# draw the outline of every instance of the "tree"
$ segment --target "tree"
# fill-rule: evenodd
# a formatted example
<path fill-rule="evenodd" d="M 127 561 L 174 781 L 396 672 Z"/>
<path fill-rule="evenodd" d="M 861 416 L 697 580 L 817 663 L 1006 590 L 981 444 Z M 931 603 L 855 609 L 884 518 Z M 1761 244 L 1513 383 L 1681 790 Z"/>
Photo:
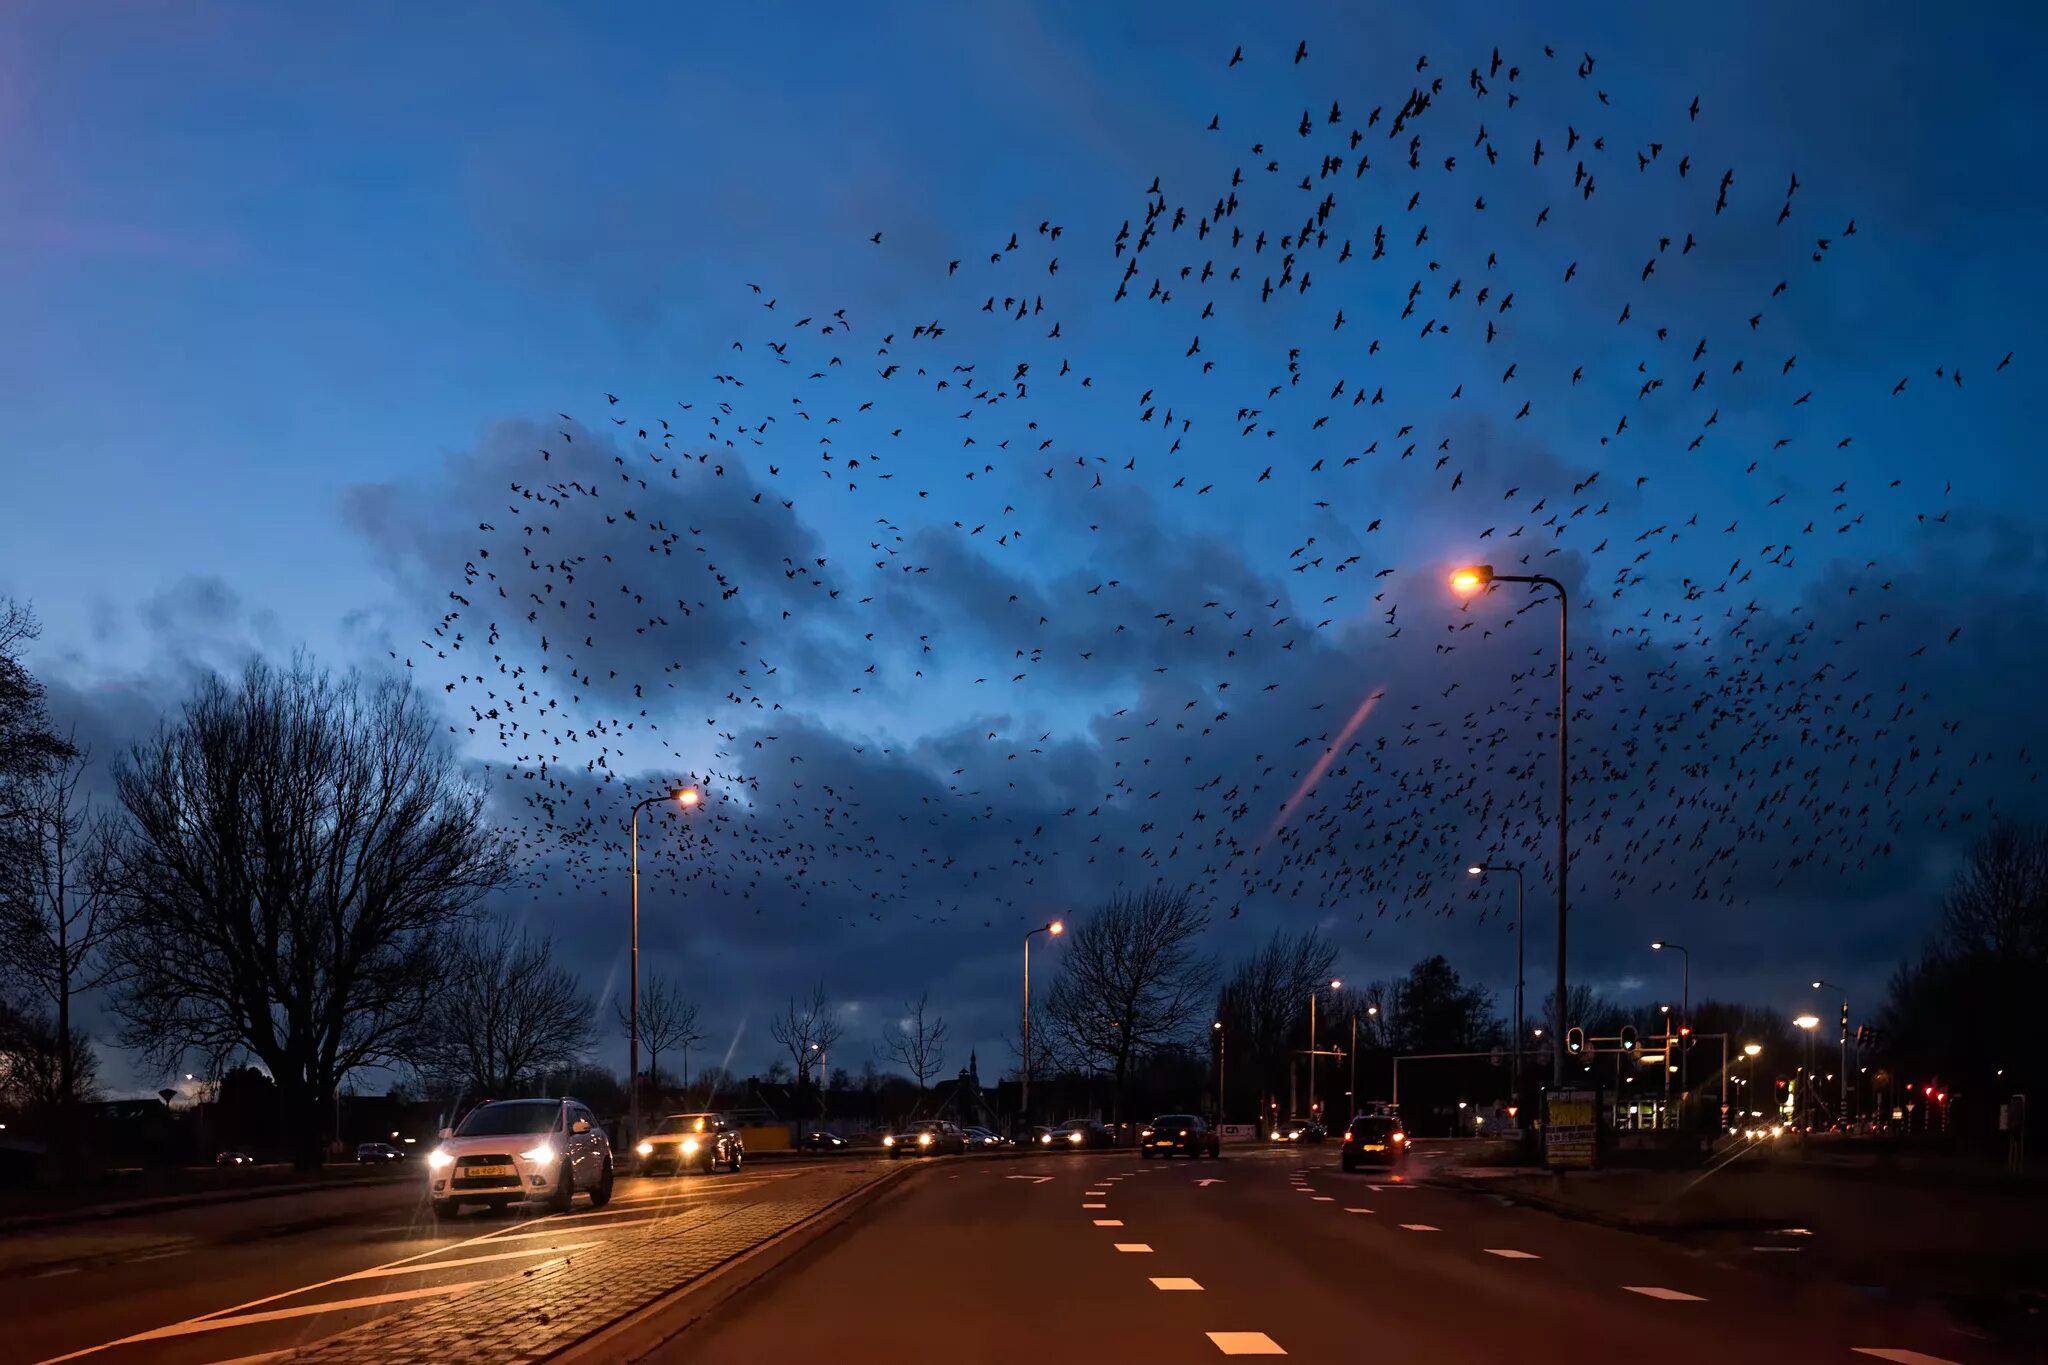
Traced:
<path fill-rule="evenodd" d="M 54 1068 L 48 1100 L 58 1113 L 60 1144 L 67 1156 L 77 1151 L 67 1129 L 76 1095 L 74 1061 L 91 1057 L 89 1046 L 73 1038 L 73 1003 L 75 996 L 101 988 L 111 977 L 112 965 L 104 951 L 113 928 L 111 868 L 117 830 L 109 817 L 76 794 L 85 760 L 75 755 L 54 760 L 41 775 L 17 786 L 21 834 L 0 866 L 0 984 L 29 996 L 28 1016 L 50 1025 L 53 1039 L 44 1054 Z M 42 1018 L 45 1007 L 54 1021 Z"/>
<path fill-rule="evenodd" d="M 934 1017 L 928 1024 L 926 1020 L 927 996 L 921 995 L 916 1002 L 905 1004 L 906 1014 L 880 1042 L 886 1057 L 905 1068 L 917 1083 L 921 1099 L 927 1089 L 929 1079 L 939 1074 L 944 1064 L 944 1041 L 946 1026 L 942 1017 Z"/>
<path fill-rule="evenodd" d="M 1438 954 L 1415 963 L 1404 977 L 1371 988 L 1382 998 L 1380 1020 L 1392 1049 L 1401 1053 L 1472 1051 L 1489 1046 L 1500 1038 L 1500 1024 L 1493 1014 L 1491 993 L 1465 984 L 1443 955 Z"/>
<path fill-rule="evenodd" d="M 62 1035 L 49 1014 L 40 1010 L 17 1011 L 0 1003 L 0 1111 L 24 1122 L 24 1126 L 48 1133 L 65 1144 L 72 1135 L 62 1128 L 78 1103 L 97 1098 L 98 1059 L 86 1038 Z"/>
<path fill-rule="evenodd" d="M 1217 1003 L 1217 1019 L 1224 1025 L 1225 1084 L 1260 1101 L 1284 1091 L 1291 1051 L 1305 1031 L 1306 1004 L 1310 991 L 1330 980 L 1336 959 L 1335 946 L 1312 929 L 1291 937 L 1277 930 L 1260 952 L 1240 963 L 1222 989 Z"/>
<path fill-rule="evenodd" d="M 1208 922 L 1185 892 L 1152 888 L 1136 894 L 1120 893 L 1070 931 L 1059 974 L 1046 1001 L 1046 1028 L 1052 1054 L 1072 1067 L 1111 1072 L 1119 1104 L 1132 1062 L 1167 1044 L 1189 1042 L 1197 1028 L 1208 1028 L 1215 972 L 1212 964 L 1196 952 L 1195 940 Z"/>
<path fill-rule="evenodd" d="M 658 1058 L 661 1053 L 680 1047 L 684 1050 L 683 1087 L 688 1087 L 687 1049 L 704 1038 L 697 1030 L 698 1005 L 684 998 L 679 986 L 670 978 L 654 976 L 640 993 L 638 1030 L 641 1045 L 648 1054 L 647 1082 L 650 1088 L 660 1089 Z M 621 1004 L 616 1009 L 622 1033 L 630 1038 L 634 1028 L 629 1005 Z"/>
<path fill-rule="evenodd" d="M 572 972 L 552 963 L 552 943 L 501 923 L 493 933 L 468 935 L 447 953 L 446 980 L 439 992 L 427 1048 L 421 1053 L 420 1068 L 448 1093 L 506 1098 L 539 1081 L 545 1072 L 567 1070 L 580 1061 L 591 1041 L 591 1005 Z"/>
<path fill-rule="evenodd" d="M 809 1084 L 810 1071 L 823 1054 L 828 1054 L 843 1034 L 843 1028 L 835 1017 L 821 981 L 808 998 L 789 997 L 783 1016 L 770 1020 L 769 1029 L 772 1038 L 789 1052 L 791 1066 L 800 1090 Z"/>
<path fill-rule="evenodd" d="M 55 732 L 48 719 L 43 685 L 28 669 L 22 658 L 27 644 L 40 636 L 40 627 L 28 605 L 11 598 L 0 598 L 0 831 L 4 831 L 17 809 L 14 799 L 18 785 L 36 781 L 55 764 L 74 757 L 75 751 L 69 741 Z"/>
<path fill-rule="evenodd" d="M 437 723 L 423 699 L 400 680 L 335 679 L 300 661 L 283 670 L 256 660 L 233 685 L 215 675 L 203 682 L 178 719 L 135 748 L 115 775 L 128 825 L 117 860 L 118 915 L 108 952 L 123 977 L 114 1001 L 128 1042 L 167 1070 L 194 1049 L 219 1062 L 243 1052 L 261 1061 L 278 1086 L 293 1158 L 303 1169 L 318 1165 L 336 1083 L 352 1069 L 415 1057 L 441 986 L 450 932 L 484 896 L 508 879 L 509 848 L 484 822 L 482 793 L 458 779 L 454 760 L 437 742 Z"/>

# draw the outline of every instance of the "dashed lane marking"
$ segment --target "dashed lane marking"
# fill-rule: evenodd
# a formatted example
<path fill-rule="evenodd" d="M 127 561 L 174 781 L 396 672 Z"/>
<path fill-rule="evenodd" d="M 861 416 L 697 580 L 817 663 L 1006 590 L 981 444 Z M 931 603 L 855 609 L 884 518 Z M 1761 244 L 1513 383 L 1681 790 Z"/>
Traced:
<path fill-rule="evenodd" d="M 1403 1229 L 1418 1232 L 1434 1232 L 1442 1230 L 1432 1225 L 1417 1223 L 1405 1223 L 1400 1225 Z"/>
<path fill-rule="evenodd" d="M 1484 1248 L 1488 1254 L 1508 1259 L 1542 1259 L 1536 1254 L 1513 1249 L 1495 1248 Z"/>
<path fill-rule="evenodd" d="M 1083 1210 L 1095 1210 L 1106 1209 L 1107 1205 L 1101 1202 L 1084 1202 L 1081 1206 Z"/>
<path fill-rule="evenodd" d="M 1149 1244 L 1141 1243 L 1114 1243 L 1114 1249 L 1121 1253 L 1150 1254 L 1153 1249 Z"/>
<path fill-rule="evenodd" d="M 1096 1219 L 1092 1221 L 1094 1226 L 1099 1227 L 1120 1227 L 1124 1226 L 1123 1220 L 1115 1219 Z"/>
<path fill-rule="evenodd" d="M 1683 1301 L 1692 1302 L 1705 1301 L 1703 1297 L 1664 1287 L 1652 1286 L 1625 1286 L 1623 1288 L 1629 1292 L 1665 1301 Z"/>
<path fill-rule="evenodd" d="M 1372 1214 L 1374 1210 L 1364 1207 L 1347 1207 L 1342 1211 L 1352 1214 Z"/>
<path fill-rule="evenodd" d="M 1164 1291 L 1201 1291 L 1203 1287 L 1195 1279 L 1184 1277 L 1152 1277 L 1149 1282 L 1157 1289 Z"/>
<path fill-rule="evenodd" d="M 1264 1333 L 1239 1331 L 1227 1332 L 1210 1331 L 1205 1334 L 1221 1353 L 1227 1355 L 1287 1355 L 1286 1350 Z"/>
<path fill-rule="evenodd" d="M 1334 1197 L 1330 1196 L 1322 1196 L 1318 1195 L 1313 1198 L 1312 1202 L 1334 1202 Z"/>
<path fill-rule="evenodd" d="M 1902 1349 L 1860 1347 L 1852 1349 L 1854 1353 L 1892 1362 L 1896 1365 L 1958 1365 L 1955 1361 L 1920 1352 Z"/>

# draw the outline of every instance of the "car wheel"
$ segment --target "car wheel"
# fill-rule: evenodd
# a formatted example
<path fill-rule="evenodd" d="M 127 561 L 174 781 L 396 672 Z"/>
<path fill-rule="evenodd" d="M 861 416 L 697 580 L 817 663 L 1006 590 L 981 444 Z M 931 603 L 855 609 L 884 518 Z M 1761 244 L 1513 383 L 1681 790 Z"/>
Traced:
<path fill-rule="evenodd" d="M 615 1180 L 615 1173 L 612 1161 L 607 1157 L 599 1182 L 591 1192 L 591 1204 L 593 1208 L 602 1208 L 611 1201 Z"/>
<path fill-rule="evenodd" d="M 565 1157 L 562 1162 L 560 1178 L 547 1206 L 552 1212 L 561 1213 L 570 1209 L 575 1193 L 573 1164 Z"/>
<path fill-rule="evenodd" d="M 460 1207 L 458 1201 L 450 1199 L 430 1199 L 430 1208 L 434 1218 L 441 1220 L 452 1219 L 458 1216 Z"/>
<path fill-rule="evenodd" d="M 744 1150 L 734 1149 L 729 1159 L 729 1170 L 733 1173 L 740 1172 L 744 1159 Z"/>

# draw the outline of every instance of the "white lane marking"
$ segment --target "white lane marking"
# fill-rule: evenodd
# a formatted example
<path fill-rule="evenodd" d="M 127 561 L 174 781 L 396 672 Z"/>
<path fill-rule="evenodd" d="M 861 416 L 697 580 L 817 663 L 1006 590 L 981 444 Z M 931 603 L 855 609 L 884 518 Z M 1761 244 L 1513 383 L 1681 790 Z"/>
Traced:
<path fill-rule="evenodd" d="M 1092 1189 L 1084 1191 L 1085 1197 L 1106 1197 L 1109 1192 L 1107 1189 Z"/>
<path fill-rule="evenodd" d="M 1120 1227 L 1124 1226 L 1123 1220 L 1117 1219 L 1096 1219 L 1092 1220 L 1093 1226 L 1100 1227 Z"/>
<path fill-rule="evenodd" d="M 1353 1214 L 1369 1214 L 1373 1213 L 1373 1209 L 1362 1207 L 1347 1207 L 1343 1211 Z"/>
<path fill-rule="evenodd" d="M 486 1240 L 499 1241 L 511 1241 L 561 1237 L 571 1235 L 580 1237 L 601 1238 L 612 1232 L 626 1230 L 616 1227 L 586 1227 L 582 1228 L 558 1228 L 525 1232 L 509 1231 L 492 1235 Z M 421 1254 L 425 1256 L 438 1255 L 445 1251 L 457 1250 L 474 1243 L 464 1242 L 449 1247 Z M 418 1258 L 408 1258 L 408 1262 L 395 1262 L 391 1264 L 405 1264 Z"/>
<path fill-rule="evenodd" d="M 1377 1192 L 1384 1192 L 1390 1190 L 1408 1190 L 1414 1188 L 1406 1185 L 1396 1185 L 1368 1184 L 1368 1189 Z"/>
<path fill-rule="evenodd" d="M 1759 1245 L 1750 1247 L 1753 1252 L 1770 1253 L 1798 1253 L 1804 1248 L 1793 1246 L 1778 1246 Z"/>
<path fill-rule="evenodd" d="M 44 1271 L 31 1277 L 37 1279 L 50 1278 L 79 1273 L 82 1268 L 77 1266 L 66 1266 Z"/>
<path fill-rule="evenodd" d="M 1116 1243 L 1113 1248 L 1120 1253 L 1151 1253 L 1152 1249 L 1149 1244 L 1141 1243 Z"/>
<path fill-rule="evenodd" d="M 1406 1230 L 1421 1232 L 1434 1232 L 1441 1230 L 1437 1227 L 1432 1225 L 1417 1223 L 1406 1223 L 1399 1225 Z"/>
<path fill-rule="evenodd" d="M 1663 1287 L 1653 1286 L 1634 1286 L 1624 1285 L 1624 1289 L 1630 1292 L 1665 1301 L 1705 1301 L 1703 1297 Z"/>
<path fill-rule="evenodd" d="M 1334 1197 L 1328 1196 L 1318 1196 L 1313 1197 L 1312 1202 L 1334 1202 Z"/>
<path fill-rule="evenodd" d="M 1039 1184 L 1047 1183 L 1053 1180 L 1053 1176 L 1035 1175 L 1010 1175 L 1005 1178 L 1012 1180 L 1023 1180 Z"/>
<path fill-rule="evenodd" d="M 1106 1203 L 1098 1202 L 1085 1202 L 1080 1206 L 1084 1210 L 1097 1210 L 1106 1209 Z"/>
<path fill-rule="evenodd" d="M 1287 1355 L 1286 1351 L 1267 1335 L 1260 1332 L 1212 1332 L 1204 1333 L 1222 1353 L 1228 1355 Z"/>
<path fill-rule="evenodd" d="M 466 1292 L 490 1281 L 479 1280 L 450 1285 L 407 1290 L 359 1298 L 316 1303 L 227 1317 L 188 1320 L 127 1337 L 107 1345 L 134 1344 L 171 1337 L 273 1321 L 324 1314 L 430 1297 L 450 1296 Z M 71 1359 L 68 1355 L 53 1360 Z"/>
<path fill-rule="evenodd" d="M 408 1274 L 425 1273 L 456 1267 L 549 1255 L 560 1255 L 602 1244 L 593 1240 L 562 1245 L 529 1248 L 467 1257 L 445 1261 L 428 1261 L 400 1266 L 381 1267 L 342 1276 L 338 1282 L 349 1282 Z"/>
<path fill-rule="evenodd" d="M 140 1263 L 173 1258 L 189 1254 L 190 1248 L 183 1247 L 139 1255 L 128 1258 L 126 1263 Z"/>
<path fill-rule="evenodd" d="M 1202 1178 L 1195 1182 L 1197 1186 L 1205 1188 L 1215 1184 L 1225 1183 L 1221 1178 Z"/>
<path fill-rule="evenodd" d="M 1184 1277 L 1152 1277 L 1149 1282 L 1157 1289 L 1164 1291 L 1201 1291 L 1203 1287 L 1195 1279 Z"/>
<path fill-rule="evenodd" d="M 1857 1347 L 1851 1349 L 1854 1353 L 1868 1356 L 1902 1365 L 1958 1365 L 1958 1363 L 1948 1359 L 1906 1349 Z"/>
<path fill-rule="evenodd" d="M 1495 1248 L 1485 1248 L 1484 1250 L 1489 1254 L 1508 1259 L 1542 1259 L 1536 1254 L 1513 1249 Z"/>

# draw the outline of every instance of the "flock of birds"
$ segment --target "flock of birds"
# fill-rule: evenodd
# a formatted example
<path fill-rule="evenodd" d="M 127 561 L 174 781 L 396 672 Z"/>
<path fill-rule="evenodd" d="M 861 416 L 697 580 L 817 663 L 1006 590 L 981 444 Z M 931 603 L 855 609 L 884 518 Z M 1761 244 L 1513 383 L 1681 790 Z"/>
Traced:
<path fill-rule="evenodd" d="M 1572 898 L 1582 911 L 1683 900 L 1718 907 L 1866 870 L 1904 839 L 1994 815 L 1990 767 L 2032 781 L 2035 759 L 1942 712 L 1944 630 L 1893 604 L 1911 540 L 1947 534 L 1947 480 L 1922 468 L 1869 469 L 1855 449 L 1895 404 L 1953 402 L 2013 364 L 2010 353 L 1952 358 L 1878 381 L 1830 360 L 1794 309 L 1823 272 L 1855 269 L 1858 223 L 1814 209 L 1797 173 L 1706 163 L 1697 98 L 1630 125 L 1596 61 L 1541 51 L 1448 70 L 1427 57 L 1383 100 L 1317 70 L 1305 43 L 1291 52 L 1294 79 L 1321 88 L 1296 121 L 1242 137 L 1220 112 L 1206 124 L 1209 180 L 1148 187 L 1095 233 L 1038 212 L 977 250 L 929 263 L 929 303 L 897 322 L 740 283 L 754 320 L 702 391 L 538 425 L 532 450 L 490 469 L 499 485 L 418 663 L 494 762 L 536 879 L 568 897 L 616 891 L 631 804 L 681 781 L 702 784 L 705 807 L 643 835 L 643 868 L 762 914 L 1008 929 L 1130 884 L 1183 887 L 1219 917 L 1312 908 L 1365 921 L 1498 912 L 1466 864 L 1523 862 L 1534 889 L 1552 877 L 1558 649 L 1553 602 L 1505 584 L 1461 601 L 1444 577 L 1464 557 L 1561 579 L 1571 590 Z M 1247 52 L 1219 61 L 1223 99 Z M 885 251 L 886 225 L 847 249 Z"/>

